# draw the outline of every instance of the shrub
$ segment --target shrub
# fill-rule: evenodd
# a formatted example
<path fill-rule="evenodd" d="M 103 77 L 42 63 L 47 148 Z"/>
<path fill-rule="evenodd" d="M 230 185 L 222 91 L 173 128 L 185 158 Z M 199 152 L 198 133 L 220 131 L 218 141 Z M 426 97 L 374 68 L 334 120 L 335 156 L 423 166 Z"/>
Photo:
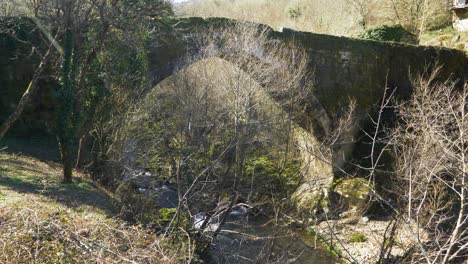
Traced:
<path fill-rule="evenodd" d="M 303 15 L 300 7 L 295 7 L 297 8 L 289 8 L 288 13 L 289 18 L 294 19 L 296 19 L 302 16 Z"/>
<path fill-rule="evenodd" d="M 400 25 L 384 25 L 382 26 L 374 27 L 367 30 L 360 34 L 359 37 L 365 39 L 380 41 L 389 41 L 416 44 L 417 40 L 416 36 L 412 34 L 406 30 Z"/>

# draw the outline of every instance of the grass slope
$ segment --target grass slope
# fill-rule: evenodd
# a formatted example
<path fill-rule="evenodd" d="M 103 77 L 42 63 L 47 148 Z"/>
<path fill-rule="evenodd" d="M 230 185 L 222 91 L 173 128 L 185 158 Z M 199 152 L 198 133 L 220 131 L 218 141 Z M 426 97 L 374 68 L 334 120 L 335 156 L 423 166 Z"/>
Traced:
<path fill-rule="evenodd" d="M 450 26 L 437 30 L 429 31 L 421 36 L 421 44 L 429 46 L 438 46 L 450 48 L 463 50 L 468 54 L 468 32 L 458 32 L 451 26 Z"/>
<path fill-rule="evenodd" d="M 53 162 L 44 162 L 32 157 L 4 153 L 0 153 L 0 263 L 154 263 L 177 263 L 174 253 L 169 251 L 155 234 L 148 230 L 137 226 L 131 226 L 113 216 L 116 215 L 110 197 L 107 193 L 92 182 L 88 175 L 75 173 L 75 182 L 70 185 L 61 184 L 61 166 Z"/>
<path fill-rule="evenodd" d="M 422 8 L 417 6 L 417 1 L 409 1 L 357 0 L 266 0 L 196 0 L 176 7 L 176 13 L 182 16 L 225 17 L 262 23 L 267 24 L 276 29 L 280 27 L 292 28 L 297 30 L 336 35 L 356 37 L 363 31 L 363 10 L 366 14 L 366 28 L 388 24 L 401 24 L 406 28 L 412 30 L 420 26 L 422 17 L 421 12 L 417 13 L 413 11 Z M 425 16 L 425 26 L 429 29 L 437 29 L 450 24 L 452 14 L 445 9 L 445 1 L 428 1 Z M 396 7 L 391 3 L 396 2 Z M 398 17 L 394 11 L 397 10 Z"/>

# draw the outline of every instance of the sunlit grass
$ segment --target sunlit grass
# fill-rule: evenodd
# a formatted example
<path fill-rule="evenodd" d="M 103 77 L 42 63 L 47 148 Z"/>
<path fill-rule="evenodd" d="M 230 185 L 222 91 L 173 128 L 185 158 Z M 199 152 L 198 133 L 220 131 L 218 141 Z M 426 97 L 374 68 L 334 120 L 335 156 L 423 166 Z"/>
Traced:
<path fill-rule="evenodd" d="M 168 249 L 162 247 L 162 243 L 156 234 L 140 227 L 132 226 L 117 218 L 111 201 L 111 197 L 91 180 L 88 175 L 75 173 L 74 184 L 63 184 L 61 180 L 61 168 L 59 164 L 52 162 L 43 162 L 31 157 L 2 153 L 0 157 L 0 250 L 0 263 L 83 263 L 87 262 L 100 263 L 131 262 L 154 263 L 160 260 L 169 263 L 175 263 L 175 254 L 170 253 Z"/>

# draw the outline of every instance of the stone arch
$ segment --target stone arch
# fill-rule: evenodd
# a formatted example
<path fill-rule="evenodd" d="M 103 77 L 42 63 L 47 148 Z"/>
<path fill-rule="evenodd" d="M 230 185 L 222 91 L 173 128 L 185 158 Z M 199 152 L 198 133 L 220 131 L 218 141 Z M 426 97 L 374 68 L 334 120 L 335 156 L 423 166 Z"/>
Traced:
<path fill-rule="evenodd" d="M 330 186 L 334 179 L 334 167 L 337 167 L 337 159 L 333 159 L 333 153 L 325 151 L 322 142 L 323 135 L 319 135 L 315 134 L 310 122 L 315 122 L 326 134 L 330 133 L 332 122 L 327 113 L 315 96 L 312 94 L 307 98 L 308 102 L 303 102 L 309 106 L 304 114 L 306 117 L 301 117 L 294 121 L 293 132 L 293 137 L 303 163 L 303 168 L 304 180 L 302 184 L 298 189 L 293 197 L 297 202 L 305 207 L 315 207 L 314 203 L 319 202 L 317 199 L 327 193 Z M 224 58 L 216 57 L 208 57 L 192 63 L 181 68 L 172 75 L 159 82 L 154 90 L 169 92 L 163 86 L 176 87 L 175 79 L 188 69 L 202 65 L 208 62 L 218 63 L 217 67 L 224 65 L 238 69 L 254 81 L 262 91 L 260 96 L 267 99 L 272 108 L 277 108 L 272 111 L 282 113 L 290 109 L 283 109 L 281 102 L 278 102 L 279 99 L 268 93 L 268 89 L 256 82 L 255 77 L 246 72 L 239 66 Z"/>
<path fill-rule="evenodd" d="M 310 128 L 312 123 L 317 124 L 326 135 L 331 133 L 336 124 L 336 118 L 331 118 L 350 97 L 355 98 L 357 105 L 356 121 L 348 130 L 345 142 L 334 148 L 332 155 L 317 163 L 311 162 L 316 169 L 314 173 L 318 174 L 322 171 L 334 177 L 351 157 L 354 145 L 353 141 L 363 119 L 374 112 L 377 104 L 382 98 L 385 87 L 389 85 L 397 88 L 395 96 L 400 99 L 404 99 L 411 95 L 411 77 L 429 70 L 433 66 L 443 64 L 441 79 L 451 78 L 462 82 L 468 75 L 468 60 L 465 54 L 460 51 L 430 47 L 415 46 L 395 43 L 370 41 L 310 33 L 285 29 L 281 32 L 269 31 L 270 38 L 302 48 L 307 52 L 309 58 L 308 69 L 314 73 L 315 81 L 313 91 L 307 101 L 297 103 L 306 111 L 303 119 L 297 121 L 303 132 L 303 142 L 314 142 L 308 145 L 318 145 L 322 143 L 323 136 L 314 133 Z M 221 18 L 187 18 L 175 20 L 172 24 L 179 34 L 165 44 L 150 51 L 151 67 L 158 76 L 155 80 L 155 84 L 171 74 L 175 64 L 194 46 L 190 36 L 202 30 L 232 26 L 237 21 Z M 223 54 L 223 59 L 229 61 L 229 54 Z M 257 24 L 261 29 L 269 26 Z M 325 182 L 322 186 L 329 184 Z"/>

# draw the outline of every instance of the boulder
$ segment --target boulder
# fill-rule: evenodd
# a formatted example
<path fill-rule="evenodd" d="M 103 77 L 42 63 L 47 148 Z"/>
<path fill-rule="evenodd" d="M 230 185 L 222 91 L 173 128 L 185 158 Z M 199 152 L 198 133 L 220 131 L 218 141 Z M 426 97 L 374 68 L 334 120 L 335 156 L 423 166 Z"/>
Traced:
<path fill-rule="evenodd" d="M 339 180 L 335 186 L 334 191 L 341 196 L 342 203 L 346 212 L 342 213 L 342 217 L 349 217 L 353 216 L 362 215 L 366 209 L 368 204 L 371 190 L 370 186 L 369 181 L 363 178 L 352 178 L 350 179 L 345 179 Z"/>
<path fill-rule="evenodd" d="M 153 202 L 155 207 L 162 208 L 176 208 L 178 204 L 178 193 L 168 185 L 161 182 L 153 175 L 149 171 L 143 170 L 128 170 L 124 175 L 123 180 L 121 185 L 127 185 L 131 187 L 134 191 L 142 195 L 145 199 Z"/>

